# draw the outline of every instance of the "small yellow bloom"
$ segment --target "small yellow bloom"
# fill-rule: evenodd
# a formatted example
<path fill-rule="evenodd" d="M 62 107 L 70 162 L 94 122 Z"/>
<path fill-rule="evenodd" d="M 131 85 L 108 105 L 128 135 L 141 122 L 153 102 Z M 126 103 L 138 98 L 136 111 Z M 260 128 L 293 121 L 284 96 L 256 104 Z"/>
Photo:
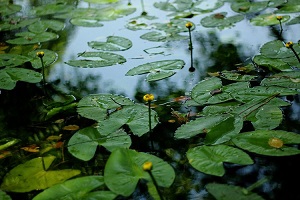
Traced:
<path fill-rule="evenodd" d="M 41 58 L 44 56 L 44 52 L 42 51 L 38 52 L 37 51 L 36 55 Z"/>
<path fill-rule="evenodd" d="M 268 142 L 269 146 L 276 148 L 281 148 L 283 145 L 283 141 L 281 139 L 277 138 L 273 137 L 275 138 L 270 138 Z"/>
<path fill-rule="evenodd" d="M 288 42 L 284 45 L 288 48 L 292 48 L 293 46 L 293 42 L 290 41 Z"/>
<path fill-rule="evenodd" d="M 143 96 L 143 100 L 147 102 L 155 100 L 154 99 L 154 95 L 152 94 L 147 94 Z"/>
<path fill-rule="evenodd" d="M 146 171 L 151 171 L 153 166 L 152 162 L 148 161 L 144 163 L 143 166 L 143 170 Z"/>
<path fill-rule="evenodd" d="M 191 22 L 188 22 L 185 24 L 186 28 L 190 29 L 193 25 Z"/>
<path fill-rule="evenodd" d="M 276 16 L 277 20 L 281 21 L 283 18 L 282 16 Z"/>

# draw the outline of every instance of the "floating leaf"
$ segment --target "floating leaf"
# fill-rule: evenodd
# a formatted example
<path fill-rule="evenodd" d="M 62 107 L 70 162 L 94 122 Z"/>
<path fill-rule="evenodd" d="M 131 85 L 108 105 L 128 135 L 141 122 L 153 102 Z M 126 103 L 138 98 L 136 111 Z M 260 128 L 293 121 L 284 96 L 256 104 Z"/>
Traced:
<path fill-rule="evenodd" d="M 204 173 L 217 176 L 222 176 L 225 174 L 225 170 L 223 164 L 225 162 L 233 163 L 241 165 L 249 165 L 254 163 L 250 156 L 241 150 L 236 148 L 224 145 L 218 145 L 214 146 L 200 146 L 189 149 L 187 153 L 187 157 L 191 165 L 196 169 Z"/>
<path fill-rule="evenodd" d="M 214 183 L 210 183 L 206 185 L 206 190 L 216 198 L 216 200 L 230 200 L 234 199 L 241 200 L 263 200 L 265 199 L 255 193 L 249 191 L 248 190 L 246 194 L 245 191 L 247 189 L 237 186 L 222 184 Z"/>
<path fill-rule="evenodd" d="M 259 12 L 267 8 L 269 1 L 255 2 L 250 2 L 246 1 L 244 2 L 240 2 L 232 3 L 231 5 L 231 9 L 236 12 L 241 13 L 246 13 Z"/>
<path fill-rule="evenodd" d="M 91 3 L 104 4 L 115 3 L 119 1 L 120 0 L 83 0 L 86 2 Z"/>
<path fill-rule="evenodd" d="M 258 55 L 254 57 L 253 61 L 259 66 L 268 68 L 271 71 L 277 70 L 284 71 L 292 71 L 292 70 L 291 66 L 282 59 L 279 59 L 269 58 L 262 55 Z"/>
<path fill-rule="evenodd" d="M 99 122 L 99 132 L 104 135 L 106 135 L 110 134 L 114 132 L 126 124 L 130 129 L 134 135 L 141 136 L 148 132 L 149 131 L 149 127 L 148 122 L 149 124 L 148 108 L 145 106 L 137 104 L 130 106 L 125 106 L 121 109 L 111 114 L 110 114 L 109 118 L 106 119 Z M 152 114 L 151 119 L 152 129 L 156 126 L 158 122 L 156 118 L 157 114 L 153 109 L 151 112 Z"/>
<path fill-rule="evenodd" d="M 287 58 L 295 58 L 295 60 L 296 60 L 295 56 L 291 49 L 286 48 L 283 42 L 279 40 L 274 40 L 276 41 L 271 41 L 264 44 L 260 49 L 261 54 L 266 57 L 271 58 L 280 58 L 284 60 L 282 61 L 286 61 Z M 298 54 L 300 54 L 300 47 L 297 45 L 296 45 L 293 47 Z"/>
<path fill-rule="evenodd" d="M 142 167 L 145 162 L 152 162 L 153 166 L 152 172 L 153 176 L 157 183 L 161 187 L 169 187 L 173 182 L 175 178 L 175 174 L 174 170 L 168 163 L 157 157 L 149 154 L 128 149 L 119 148 L 112 152 L 105 166 L 104 173 L 104 179 L 105 183 L 110 190 L 116 193 L 124 196 L 128 196 L 133 193 L 140 179 L 145 179 L 150 182 L 152 182 L 150 175 L 145 171 L 144 171 Z"/>
<path fill-rule="evenodd" d="M 71 23 L 76 26 L 91 27 L 101 27 L 104 25 L 98 20 L 86 19 L 78 18 L 74 18 L 70 20 L 70 24 Z"/>
<path fill-rule="evenodd" d="M 261 85 L 264 86 L 276 86 L 293 89 L 300 89 L 300 72 L 298 71 L 293 71 L 291 72 L 286 72 L 278 73 L 272 76 L 265 78 L 261 81 Z"/>
<path fill-rule="evenodd" d="M 87 161 L 93 158 L 95 154 L 98 145 L 104 146 L 105 147 L 109 150 L 111 151 L 119 147 L 127 148 L 131 145 L 131 141 L 129 136 L 122 130 L 116 131 L 109 134 L 104 135 L 99 132 L 96 128 L 91 127 L 87 127 L 76 132 L 70 139 L 68 143 L 68 151 L 75 157 L 81 160 L 86 161 Z"/>
<path fill-rule="evenodd" d="M 109 112 L 113 111 L 122 106 L 128 105 L 132 105 L 135 103 L 131 100 L 123 96 L 110 94 L 93 94 L 82 98 L 79 102 L 78 105 L 77 111 L 81 116 L 98 121 L 103 121 L 107 116 Z"/>
<path fill-rule="evenodd" d="M 6 31 L 13 30 L 26 27 L 27 26 L 39 20 L 38 18 L 30 19 L 24 19 L 15 17 L 15 18 L 4 19 L 4 23 L 1 23 L 0 26 L 0 31 Z"/>
<path fill-rule="evenodd" d="M 6 174 L 1 185 L 1 189 L 5 191 L 16 192 L 28 192 L 34 190 L 40 190 L 45 189 L 59 183 L 61 183 L 68 179 L 81 173 L 80 170 L 66 169 L 62 170 L 58 170 L 52 171 L 53 170 L 46 171 L 54 160 L 56 158 L 53 156 L 43 157 L 35 158 L 17 166 L 10 171 Z M 45 168 L 44 170 L 43 165 Z"/>
<path fill-rule="evenodd" d="M 0 67 L 12 67 L 19 66 L 31 60 L 29 57 L 24 56 L 16 54 L 0 54 Z"/>
<path fill-rule="evenodd" d="M 232 141 L 238 147 L 251 152 L 262 155 L 273 156 L 288 156 L 293 155 L 300 154 L 300 150 L 294 147 L 292 147 L 292 145 L 300 143 L 300 135 L 292 132 L 283 131 L 279 130 L 258 130 L 256 131 L 248 132 L 237 135 Z M 279 148 L 274 147 L 269 144 L 269 140 L 273 138 L 277 138 L 280 139 L 283 143 L 283 147 Z"/>
<path fill-rule="evenodd" d="M 89 42 L 88 43 L 89 46 L 94 49 L 106 51 L 123 51 L 128 49 L 132 47 L 132 42 L 128 39 L 123 37 L 117 36 L 108 36 L 106 42 L 93 41 Z"/>
<path fill-rule="evenodd" d="M 166 33 L 162 32 L 154 31 L 150 31 L 152 32 L 148 32 L 140 36 L 141 39 L 144 39 L 149 41 L 158 42 L 163 42 L 167 41 L 167 37 L 168 37 Z"/>
<path fill-rule="evenodd" d="M 0 70 L 0 89 L 4 89 L 9 90 L 13 89 L 16 85 L 16 82 L 19 81 L 27 82 L 32 83 L 37 83 L 41 81 L 42 79 L 42 75 L 39 73 L 32 70 L 21 68 L 7 68 Z"/>
<path fill-rule="evenodd" d="M 253 25 L 260 26 L 265 26 L 278 25 L 280 23 L 275 14 L 261 14 L 251 19 L 250 21 Z M 285 15 L 281 17 L 283 18 L 282 19 L 281 22 L 283 23 L 289 20 L 291 16 Z"/>
<path fill-rule="evenodd" d="M 47 31 L 49 29 L 51 29 L 55 31 L 59 31 L 63 29 L 65 26 L 66 25 L 62 22 L 55 20 L 40 20 L 28 26 L 28 30 L 31 32 L 36 33 L 43 33 Z"/>
<path fill-rule="evenodd" d="M 149 73 L 146 80 L 149 81 L 155 81 L 163 79 L 171 76 L 175 74 L 174 70 L 183 68 L 184 64 L 185 65 L 184 61 L 180 60 L 162 60 L 164 61 L 159 61 L 143 64 L 133 68 L 129 70 L 126 74 L 126 76 L 131 76 L 144 74 Z"/>
<path fill-rule="evenodd" d="M 67 13 L 71 12 L 74 8 L 74 6 L 64 4 L 60 4 L 59 3 L 55 4 L 47 4 L 35 7 L 32 8 L 31 13 L 33 15 L 41 16 L 45 15 L 49 15 L 61 13 Z"/>
<path fill-rule="evenodd" d="M 44 67 L 47 67 L 52 64 L 57 60 L 58 56 L 56 52 L 46 49 L 37 49 L 39 50 L 35 50 L 28 53 L 28 56 L 32 58 L 31 63 L 33 68 L 38 69 L 42 68 L 42 66 L 41 59 L 37 56 L 37 52 L 44 52 L 44 55 L 43 59 Z"/>
<path fill-rule="evenodd" d="M 229 17 L 226 17 L 227 13 L 226 12 L 222 12 L 222 13 L 213 14 L 209 16 L 202 18 L 200 22 L 204 27 L 217 27 L 215 28 L 223 29 L 227 27 L 231 27 L 236 23 L 241 21 L 245 18 L 244 17 L 243 15 L 237 15 Z"/>
<path fill-rule="evenodd" d="M 6 4 L 8 5 L 0 5 L 1 15 L 1 16 L 5 16 L 13 14 L 17 12 L 21 11 L 22 7 L 23 6 L 11 4 Z"/>
<path fill-rule="evenodd" d="M 245 74 L 242 75 L 242 74 L 231 71 L 227 71 L 225 70 L 223 71 L 222 72 L 221 77 L 227 79 L 227 80 L 238 81 L 250 81 L 256 78 L 257 78 L 257 76 Z"/>
<path fill-rule="evenodd" d="M 300 12 L 300 7 L 299 2 L 296 1 L 292 2 L 294 1 L 290 2 L 289 2 L 280 7 L 277 11 L 276 9 L 276 13 L 295 13 Z"/>
<path fill-rule="evenodd" d="M 203 13 L 204 12 L 212 12 L 212 11 L 217 9 L 223 6 L 224 4 L 224 2 L 223 1 L 215 0 L 210 0 L 209 2 L 205 0 L 201 0 L 196 2 L 195 1 L 194 6 L 192 10 L 194 11 Z"/>
<path fill-rule="evenodd" d="M 123 56 L 114 53 L 104 52 L 85 52 L 83 53 L 79 53 L 78 56 L 86 58 L 93 58 L 93 59 L 73 60 L 69 60 L 66 64 L 76 67 L 93 68 L 110 66 L 118 64 L 121 64 L 127 61 L 126 60 Z"/>
<path fill-rule="evenodd" d="M 104 180 L 102 176 L 84 176 L 86 177 L 81 177 L 70 180 L 65 181 L 64 183 L 58 184 L 47 189 L 37 195 L 32 199 L 35 200 L 50 200 L 55 199 L 60 200 L 68 198 L 69 199 L 93 199 L 90 197 L 96 193 L 103 193 L 111 197 L 109 198 L 102 198 L 106 200 L 110 199 L 113 200 L 117 195 L 109 191 L 95 191 L 93 192 L 94 189 L 99 188 L 99 187 L 104 185 Z"/>
<path fill-rule="evenodd" d="M 16 36 L 18 36 L 18 38 L 8 40 L 5 42 L 12 44 L 24 45 L 25 44 L 35 44 L 43 42 L 48 42 L 46 41 L 54 40 L 58 38 L 58 35 L 54 33 L 48 32 L 39 33 L 25 32 L 19 32 L 21 33 L 16 33 Z"/>

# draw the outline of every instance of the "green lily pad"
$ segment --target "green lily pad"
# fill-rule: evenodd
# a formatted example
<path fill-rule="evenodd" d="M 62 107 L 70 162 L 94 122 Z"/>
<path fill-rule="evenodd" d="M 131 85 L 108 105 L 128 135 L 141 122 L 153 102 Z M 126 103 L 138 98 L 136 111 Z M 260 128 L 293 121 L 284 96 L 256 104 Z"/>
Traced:
<path fill-rule="evenodd" d="M 114 53 L 106 52 L 85 52 L 83 53 L 79 53 L 78 55 L 79 57 L 90 58 L 94 58 L 92 59 L 73 60 L 69 60 L 66 64 L 76 67 L 93 68 L 110 66 L 118 64 L 121 64 L 127 61 L 126 60 L 123 56 Z"/>
<path fill-rule="evenodd" d="M 106 42 L 94 41 L 88 42 L 88 44 L 91 48 L 104 51 L 122 51 L 127 50 L 132 47 L 132 42 L 128 39 L 123 37 L 117 36 L 108 36 Z"/>
<path fill-rule="evenodd" d="M 104 185 L 104 180 L 102 176 L 84 176 L 86 177 L 81 177 L 70 180 L 68 180 L 63 183 L 58 184 L 47 189 L 37 195 L 32 199 L 35 200 L 50 200 L 55 199 L 59 200 L 68 199 L 92 199 L 91 196 L 92 196 L 99 193 L 101 193 L 111 197 L 107 198 L 101 198 L 99 199 L 109 200 L 109 199 L 113 200 L 117 195 L 112 192 L 108 191 L 92 191 L 95 189 L 99 188 L 99 187 Z"/>
<path fill-rule="evenodd" d="M 254 75 L 242 74 L 236 72 L 230 71 L 223 70 L 225 71 L 222 71 L 222 73 L 221 77 L 228 80 L 237 81 L 250 81 L 258 77 Z"/>
<path fill-rule="evenodd" d="M 245 16 L 241 15 L 236 15 L 228 17 L 226 17 L 227 13 L 225 12 L 220 12 L 222 13 L 213 14 L 206 17 L 202 18 L 200 22 L 202 25 L 202 26 L 210 28 L 215 27 L 221 29 L 234 26 L 234 24 L 243 20 Z"/>
<path fill-rule="evenodd" d="M 289 2 L 280 7 L 279 9 L 274 12 L 276 13 L 295 13 L 300 12 L 300 7 L 299 2 L 295 1 L 296 2 Z"/>
<path fill-rule="evenodd" d="M 28 26 L 28 30 L 33 33 L 37 33 L 37 34 L 46 32 L 49 29 L 56 31 L 58 31 L 62 30 L 65 26 L 66 25 L 62 22 L 57 20 L 41 20 L 36 22 L 32 24 L 31 24 Z"/>
<path fill-rule="evenodd" d="M 152 20 L 158 19 L 158 18 L 154 16 L 144 15 L 140 15 L 142 16 L 135 17 L 130 19 L 130 20 L 125 26 L 127 29 L 135 31 L 136 30 L 143 30 L 150 29 L 152 28 L 151 21 Z"/>
<path fill-rule="evenodd" d="M 187 151 L 187 157 L 191 165 L 196 169 L 204 173 L 216 176 L 222 176 L 226 173 L 223 165 L 224 162 L 227 162 L 242 165 L 249 165 L 254 163 L 250 156 L 241 150 L 236 148 L 224 145 L 218 145 L 214 146 L 200 146 L 192 148 Z"/>
<path fill-rule="evenodd" d="M 18 12 L 21 11 L 22 7 L 23 6 L 12 4 L 8 4 L 6 5 L 0 5 L 1 15 L 1 16 L 5 16 L 13 14 Z"/>
<path fill-rule="evenodd" d="M 148 132 L 149 130 L 149 124 L 148 107 L 143 105 L 136 104 L 134 105 L 128 106 L 124 106 L 122 109 L 112 113 L 108 118 L 102 121 L 99 121 L 99 132 L 104 135 L 107 135 L 112 133 L 119 129 L 124 125 L 127 124 L 130 129 L 134 135 L 141 136 Z M 157 117 L 157 113 L 153 110 L 151 112 L 151 120 L 152 128 L 154 128 L 158 123 L 158 122 L 156 118 Z"/>
<path fill-rule="evenodd" d="M 35 158 L 17 166 L 10 171 L 6 174 L 0 187 L 3 191 L 18 192 L 28 192 L 34 190 L 40 190 L 45 189 L 59 183 L 61 183 L 70 178 L 80 174 L 80 170 L 67 169 L 61 170 L 52 170 L 46 171 L 54 160 L 56 158 L 53 156 L 43 157 Z M 44 170 L 43 165 L 45 168 Z"/>
<path fill-rule="evenodd" d="M 264 86 L 276 86 L 293 89 L 300 89 L 300 72 L 298 71 L 293 71 L 291 72 L 286 72 L 278 73 L 272 76 L 265 78 L 261 81 L 261 85 Z"/>
<path fill-rule="evenodd" d="M 285 62 L 287 58 L 291 58 L 291 57 L 296 59 L 294 54 L 291 49 L 286 48 L 282 41 L 276 40 L 275 41 L 271 41 L 264 44 L 260 49 L 261 55 L 262 55 L 269 58 L 274 58 L 283 59 Z M 298 53 L 296 54 L 300 54 L 300 48 L 298 45 L 294 45 L 294 50 Z"/>
<path fill-rule="evenodd" d="M 176 73 L 174 70 L 183 68 L 184 64 L 185 65 L 184 61 L 180 60 L 161 60 L 163 61 L 158 61 L 144 64 L 140 65 L 129 70 L 126 74 L 126 76 L 132 76 L 136 75 L 147 74 L 148 72 L 148 75 L 146 79 L 148 81 L 155 81 L 170 77 Z"/>
<path fill-rule="evenodd" d="M 259 12 L 267 8 L 269 1 L 254 2 L 250 2 L 246 1 L 244 2 L 240 2 L 232 3 L 231 5 L 231 9 L 236 12 L 239 13 L 248 13 Z"/>
<path fill-rule="evenodd" d="M 240 134 L 235 137 L 232 141 L 235 145 L 247 151 L 249 151 L 257 154 L 271 156 L 288 156 L 293 155 L 300 154 L 300 150 L 294 147 L 288 145 L 299 144 L 300 142 L 300 135 L 292 132 L 283 131 L 279 130 L 256 130 L 258 131 L 254 131 Z M 276 138 L 283 142 L 283 146 L 279 147 L 274 147 L 269 144 L 270 140 L 274 138 Z"/>
<path fill-rule="evenodd" d="M 271 71 L 277 70 L 282 71 L 290 71 L 292 70 L 291 66 L 282 59 L 279 59 L 269 58 L 262 55 L 256 55 L 253 60 L 258 66 L 265 67 L 269 69 Z"/>
<path fill-rule="evenodd" d="M 44 67 L 47 67 L 52 64 L 57 60 L 58 56 L 56 52 L 46 49 L 40 49 L 29 52 L 28 55 L 30 57 L 32 57 L 31 63 L 33 68 L 38 69 L 42 68 L 42 66 L 41 59 L 37 56 L 37 52 L 44 52 L 43 60 L 44 64 Z"/>
<path fill-rule="evenodd" d="M 261 14 L 251 19 L 250 21 L 253 25 L 260 26 L 265 26 L 278 25 L 280 23 L 279 20 L 275 17 L 278 17 L 274 14 Z M 282 18 L 281 22 L 283 23 L 289 20 L 290 18 L 290 16 L 288 15 L 283 15 Z"/>
<path fill-rule="evenodd" d="M 87 161 L 93 158 L 96 152 L 97 147 L 98 145 L 103 146 L 110 151 L 112 151 L 117 148 L 121 147 L 125 148 L 129 148 L 131 144 L 131 140 L 129 136 L 122 130 L 118 130 L 109 134 L 105 135 L 101 134 L 96 128 L 92 127 L 87 127 L 76 132 L 70 139 L 68 143 L 68 151 L 75 157 L 81 160 L 86 161 Z"/>
<path fill-rule="evenodd" d="M 74 18 L 70 20 L 70 24 L 71 23 L 76 26 L 89 27 L 102 27 L 103 25 L 99 20 L 87 19 L 78 18 Z"/>
<path fill-rule="evenodd" d="M 150 31 L 140 36 L 140 38 L 146 40 L 154 42 L 160 42 L 173 41 L 177 41 L 187 39 L 187 36 L 180 35 L 177 33 L 168 33 L 161 31 Z"/>
<path fill-rule="evenodd" d="M 299 24 L 300 22 L 300 16 L 299 16 L 297 17 L 296 17 L 292 19 L 288 22 L 285 24 L 290 25 Z"/>
<path fill-rule="evenodd" d="M 3 19 L 4 23 L 1 23 L 0 26 L 0 31 L 6 31 L 13 30 L 26 27 L 27 26 L 39 20 L 38 18 L 28 19 L 24 19 L 16 17 L 15 18 Z"/>
<path fill-rule="evenodd" d="M 161 10 L 166 11 L 175 11 L 173 12 L 177 11 L 177 9 L 174 5 L 174 3 L 171 3 L 167 1 L 168 2 L 156 2 L 152 5 L 155 5 L 153 6 Z"/>
<path fill-rule="evenodd" d="M 39 33 L 27 32 L 19 32 L 21 33 L 16 33 L 16 36 L 19 38 L 11 39 L 6 41 L 7 43 L 20 45 L 29 44 L 35 44 L 45 42 L 52 40 L 54 40 L 58 38 L 58 35 L 54 33 L 48 32 Z"/>
<path fill-rule="evenodd" d="M 237 116 L 235 117 L 231 115 L 227 114 L 223 114 L 219 115 L 211 115 L 202 117 L 183 125 L 176 130 L 174 137 L 178 139 L 188 139 L 196 135 L 205 133 L 206 135 L 204 142 L 206 144 L 218 144 L 223 143 L 230 140 L 232 136 L 239 133 L 243 126 L 243 120 Z"/>
<path fill-rule="evenodd" d="M 67 13 L 71 12 L 74 8 L 74 6 L 63 4 L 44 4 L 46 5 L 36 6 L 38 7 L 33 7 L 30 12 L 33 15 L 42 16 L 47 15 L 51 15 L 61 13 Z"/>
<path fill-rule="evenodd" d="M 237 186 L 222 184 L 214 183 L 210 183 L 205 186 L 208 192 L 213 195 L 216 199 L 217 200 L 230 200 L 234 199 L 241 200 L 264 200 L 264 198 L 263 198 L 257 194 L 249 191 L 250 192 L 245 193 L 245 190 L 247 189 Z"/>
<path fill-rule="evenodd" d="M 32 83 L 37 83 L 41 81 L 42 79 L 42 75 L 39 73 L 32 70 L 21 68 L 7 68 L 0 70 L 0 89 L 12 90 L 16 85 L 16 82 L 19 81 L 27 82 Z"/>
<path fill-rule="evenodd" d="M 186 23 L 191 21 L 189 21 L 181 19 L 172 19 L 166 23 L 156 23 L 150 24 L 153 26 L 158 30 L 166 32 L 167 34 L 171 34 L 174 35 L 175 33 L 188 32 L 188 28 L 186 27 Z M 195 29 L 195 24 L 191 22 L 192 24 L 191 31 Z"/>
<path fill-rule="evenodd" d="M 16 54 L 0 54 L 0 67 L 12 67 L 19 66 L 31 60 L 29 57 L 24 56 Z"/>
<path fill-rule="evenodd" d="M 116 193 L 127 197 L 133 193 L 140 179 L 145 179 L 150 182 L 152 182 L 150 175 L 145 171 L 144 171 L 142 167 L 145 162 L 152 162 L 153 168 L 151 172 L 159 187 L 169 187 L 173 182 L 175 178 L 175 174 L 174 170 L 168 163 L 157 157 L 149 154 L 128 149 L 119 148 L 112 152 L 105 166 L 104 173 L 104 181 L 108 188 L 112 191 Z"/>
<path fill-rule="evenodd" d="M 110 94 L 93 94 L 84 97 L 80 100 L 78 104 L 77 111 L 81 116 L 98 121 L 102 121 L 107 117 L 110 112 L 114 111 L 118 108 L 122 106 L 129 105 L 134 105 L 134 102 L 128 98 L 127 98 L 123 96 Z"/>
<path fill-rule="evenodd" d="M 210 0 L 209 2 L 205 0 L 201 0 L 199 1 L 198 1 L 194 3 L 194 7 L 192 9 L 193 11 L 202 13 L 211 12 L 223 6 L 224 5 L 224 1 L 214 0 Z"/>
<path fill-rule="evenodd" d="M 125 7 L 117 6 L 119 7 L 108 6 L 110 7 L 98 8 L 77 8 L 67 13 L 59 14 L 54 17 L 58 18 L 67 19 L 69 18 L 74 19 L 72 18 L 80 19 L 91 20 L 104 21 L 108 21 L 115 20 L 121 17 L 129 15 L 135 12 L 137 8 L 129 7 Z"/>

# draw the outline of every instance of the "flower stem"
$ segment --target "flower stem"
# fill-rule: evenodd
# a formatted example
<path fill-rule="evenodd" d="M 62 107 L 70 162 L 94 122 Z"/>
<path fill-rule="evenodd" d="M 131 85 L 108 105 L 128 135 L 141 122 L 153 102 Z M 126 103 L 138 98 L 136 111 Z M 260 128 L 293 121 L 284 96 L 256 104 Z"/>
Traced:
<path fill-rule="evenodd" d="M 149 132 L 150 136 L 151 146 L 152 150 L 154 150 L 154 148 L 152 136 L 152 130 L 151 126 L 152 128 L 151 123 L 151 101 L 148 101 L 148 109 L 149 123 Z"/>
<path fill-rule="evenodd" d="M 292 46 L 290 47 L 297 59 L 300 64 L 300 59 L 297 53 L 293 47 Z"/>
<path fill-rule="evenodd" d="M 164 199 L 158 187 L 158 185 L 151 171 L 150 170 L 146 172 L 150 173 L 149 174 L 155 187 L 160 198 L 160 200 L 164 200 Z"/>

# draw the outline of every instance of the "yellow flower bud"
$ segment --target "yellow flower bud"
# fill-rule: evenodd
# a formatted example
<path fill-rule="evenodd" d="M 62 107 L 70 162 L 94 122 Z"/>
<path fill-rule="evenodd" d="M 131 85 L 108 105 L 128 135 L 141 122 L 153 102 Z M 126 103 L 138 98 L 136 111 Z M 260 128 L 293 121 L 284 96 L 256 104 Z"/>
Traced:
<path fill-rule="evenodd" d="M 143 170 L 146 171 L 151 171 L 153 166 L 152 162 L 148 161 L 144 163 L 143 166 Z"/>
<path fill-rule="evenodd" d="M 36 55 L 41 58 L 44 56 L 44 52 L 42 51 L 38 52 L 37 51 Z"/>
<path fill-rule="evenodd" d="M 185 24 L 186 28 L 190 29 L 193 25 L 191 22 L 188 22 Z"/>
<path fill-rule="evenodd" d="M 143 96 L 143 100 L 147 102 L 155 100 L 154 99 L 154 95 L 152 94 L 147 94 Z"/>
<path fill-rule="evenodd" d="M 288 48 L 292 48 L 293 46 L 293 42 L 290 41 L 288 42 L 284 45 Z"/>
<path fill-rule="evenodd" d="M 282 16 L 276 16 L 277 20 L 281 21 L 283 18 Z"/>

